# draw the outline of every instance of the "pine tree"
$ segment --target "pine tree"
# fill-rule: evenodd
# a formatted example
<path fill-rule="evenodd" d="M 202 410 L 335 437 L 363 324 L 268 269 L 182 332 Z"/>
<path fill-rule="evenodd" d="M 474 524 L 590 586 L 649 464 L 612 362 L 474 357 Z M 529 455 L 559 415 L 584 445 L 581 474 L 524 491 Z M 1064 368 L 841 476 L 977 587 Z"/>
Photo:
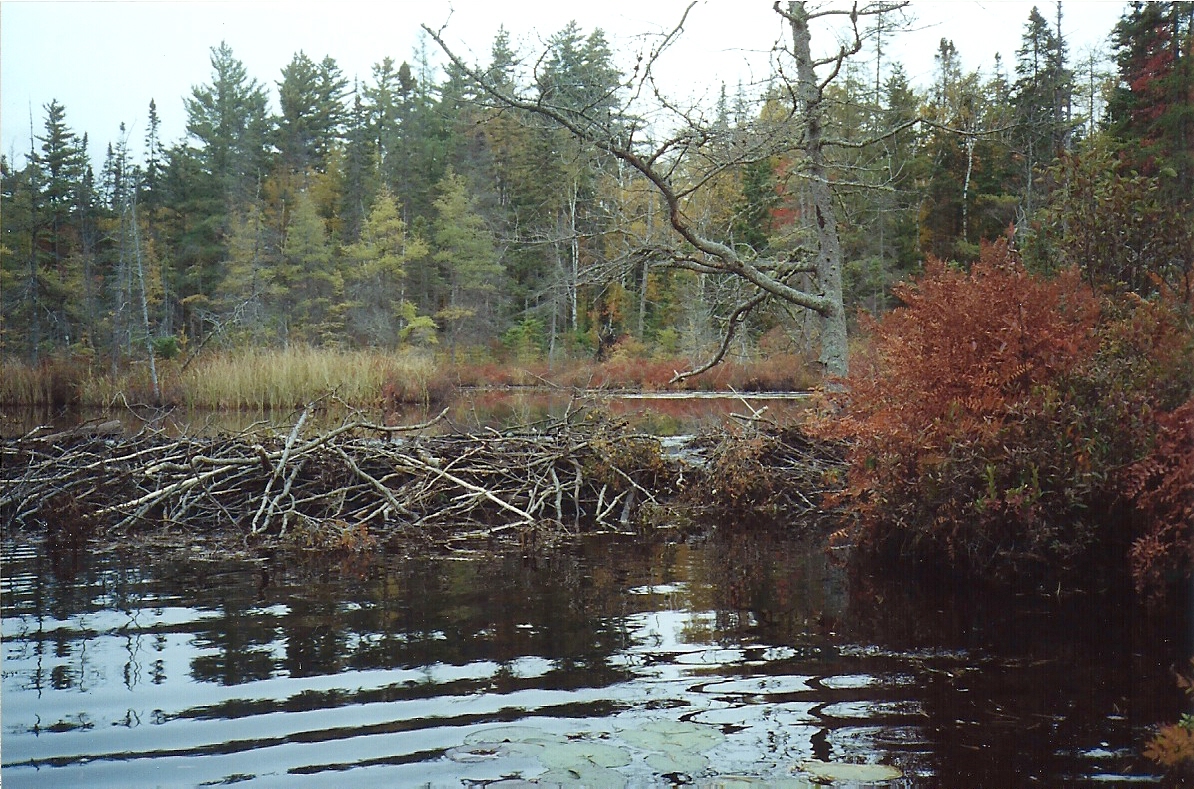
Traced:
<path fill-rule="evenodd" d="M 166 152 L 161 136 L 161 120 L 158 113 L 155 100 L 151 99 L 148 110 L 146 135 L 144 140 L 145 158 L 141 180 L 141 194 L 138 201 L 152 209 L 161 204 L 162 196 L 160 189 L 166 161 Z"/>
<path fill-rule="evenodd" d="M 349 245 L 358 239 L 367 213 L 369 201 L 377 190 L 377 176 L 375 162 L 377 154 L 377 146 L 370 127 L 368 110 L 359 91 L 354 91 L 353 102 L 346 127 L 344 153 L 340 169 L 341 182 L 339 191 L 341 196 L 338 213 L 341 226 L 341 241 Z"/>
<path fill-rule="evenodd" d="M 195 155 L 203 171 L 215 181 L 216 187 L 229 208 L 253 194 L 257 185 L 268 170 L 267 149 L 271 126 L 268 113 L 268 98 L 265 88 L 255 79 L 249 77 L 243 63 L 235 58 L 230 47 L 224 42 L 211 50 L 212 84 L 193 87 L 191 96 L 185 100 L 188 135 L 200 144 Z"/>
<path fill-rule="evenodd" d="M 170 153 L 167 178 L 173 217 L 169 231 L 180 273 L 181 302 L 189 312 L 190 332 L 197 337 L 207 334 L 202 314 L 214 306 L 211 300 L 220 286 L 227 257 L 227 244 L 235 214 L 257 196 L 269 167 L 268 145 L 271 132 L 266 88 L 250 76 L 225 42 L 211 49 L 212 82 L 194 87 L 185 102 L 187 135 L 198 146 L 178 145 Z"/>
<path fill-rule="evenodd" d="M 283 244 L 281 260 L 272 272 L 271 294 L 276 309 L 275 313 L 285 343 L 301 340 L 318 343 L 337 339 L 341 335 L 342 319 L 340 309 L 343 293 L 343 275 L 329 238 L 323 218 L 319 216 L 315 203 L 307 192 L 300 192 L 290 213 Z"/>
<path fill-rule="evenodd" d="M 1026 24 L 1017 58 L 1016 71 L 1018 77 L 1011 96 L 1016 115 L 1018 133 L 1015 141 L 1023 160 L 1023 170 L 1021 176 L 1024 214 L 1030 219 L 1040 202 L 1045 185 L 1040 182 L 1041 172 L 1053 163 L 1059 155 L 1070 147 L 1072 103 L 1074 89 L 1073 74 L 1066 66 L 1066 48 L 1064 40 L 1034 6 Z M 1057 25 L 1059 32 L 1061 19 L 1059 3 Z"/>
<path fill-rule="evenodd" d="M 284 166 L 300 173 L 308 171 L 326 172 L 331 150 L 342 135 L 347 113 L 344 104 L 348 85 L 334 59 L 327 57 L 319 64 L 315 63 L 301 50 L 282 71 L 282 80 L 278 83 L 281 112 L 276 129 L 276 138 Z"/>
<path fill-rule="evenodd" d="M 454 358 L 458 343 L 475 342 L 494 336 L 493 321 L 497 314 L 501 292 L 502 268 L 498 259 L 493 236 L 482 217 L 476 212 L 464 178 L 449 170 L 438 186 L 439 196 L 435 203 L 436 216 L 433 226 L 433 258 L 441 268 L 447 287 L 442 306 L 435 316 L 446 327 L 450 350 Z"/>
<path fill-rule="evenodd" d="M 6 157 L 0 156 L 0 209 L 2 213 L 0 224 L 0 348 L 5 352 L 38 361 L 41 342 L 41 314 L 38 308 L 42 276 L 37 238 L 41 225 L 39 214 L 40 190 L 40 172 L 33 163 L 31 155 L 24 168 L 15 171 Z"/>
<path fill-rule="evenodd" d="M 46 113 L 44 133 L 35 139 L 41 143 L 40 152 L 31 153 L 30 166 L 38 171 L 32 184 L 37 191 L 34 200 L 34 231 L 29 252 L 29 267 L 25 290 L 30 301 L 30 312 L 35 346 L 44 342 L 59 346 L 68 344 L 78 337 L 74 311 L 81 301 L 75 288 L 81 281 L 79 252 L 80 242 L 80 220 L 84 207 L 90 203 L 89 168 L 87 164 L 87 135 L 80 138 L 66 124 L 64 106 L 54 100 L 44 106 Z"/>
<path fill-rule="evenodd" d="M 411 261 L 420 261 L 427 256 L 429 249 L 425 241 L 411 234 L 402 218 L 402 207 L 388 191 L 383 190 L 376 198 L 357 242 L 346 247 L 344 252 L 347 264 L 346 289 L 349 300 L 349 330 L 355 338 L 370 345 L 394 346 L 409 333 L 416 307 L 407 298 L 406 288 L 407 264 Z"/>
<path fill-rule="evenodd" d="M 1187 203 L 1194 190 L 1194 2 L 1133 2 L 1115 28 L 1112 37 L 1120 81 L 1108 105 L 1109 130 L 1122 144 L 1124 157 L 1144 175 L 1161 175 L 1164 189 L 1173 199 Z"/>

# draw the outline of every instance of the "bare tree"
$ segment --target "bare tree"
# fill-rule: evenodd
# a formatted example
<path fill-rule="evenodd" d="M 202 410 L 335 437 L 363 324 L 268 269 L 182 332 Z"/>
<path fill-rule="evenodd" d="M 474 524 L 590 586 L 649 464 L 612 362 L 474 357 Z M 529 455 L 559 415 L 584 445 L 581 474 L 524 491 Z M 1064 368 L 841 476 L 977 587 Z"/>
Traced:
<path fill-rule="evenodd" d="M 653 65 L 678 38 L 695 2 L 688 7 L 678 25 L 641 57 L 622 98 L 622 114 L 609 114 L 607 95 L 586 109 L 554 102 L 551 95 L 517 89 L 494 81 L 482 67 L 466 64 L 445 42 L 443 30 L 424 29 L 444 51 L 453 64 L 479 85 L 483 94 L 500 106 L 525 111 L 568 130 L 572 135 L 625 163 L 648 182 L 663 203 L 671 232 L 666 241 L 645 237 L 631 256 L 637 263 L 668 264 L 702 274 L 730 275 L 742 284 L 740 300 L 725 317 L 722 346 L 706 364 L 675 375 L 674 382 L 704 372 L 723 360 L 736 330 L 750 314 L 773 301 L 810 310 L 820 318 L 821 364 L 827 376 L 844 376 L 848 370 L 846 322 L 842 300 L 842 256 L 825 149 L 836 143 L 825 136 L 825 91 L 841 71 L 845 60 L 862 49 L 860 19 L 901 10 L 908 2 L 873 2 L 844 9 L 816 9 L 801 1 L 777 2 L 773 8 L 790 30 L 790 44 L 776 43 L 773 50 L 778 110 L 732 127 L 706 119 L 699 107 L 682 108 L 668 100 L 653 78 Z M 694 208 L 726 176 L 747 165 L 775 158 L 784 160 L 787 173 L 807 183 L 807 241 L 778 255 L 759 254 L 728 242 L 703 226 Z M 810 23 L 828 16 L 847 22 L 843 39 L 831 54 L 814 58 Z M 631 110 L 647 102 L 659 105 L 670 119 L 650 126 L 634 120 Z M 662 141 L 649 136 L 666 128 Z"/>

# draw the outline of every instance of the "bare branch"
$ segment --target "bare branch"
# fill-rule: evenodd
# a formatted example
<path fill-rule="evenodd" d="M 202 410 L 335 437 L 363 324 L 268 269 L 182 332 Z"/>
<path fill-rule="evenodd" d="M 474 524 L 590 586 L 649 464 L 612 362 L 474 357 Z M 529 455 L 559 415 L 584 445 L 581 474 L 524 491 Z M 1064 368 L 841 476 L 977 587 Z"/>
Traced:
<path fill-rule="evenodd" d="M 706 372 L 722 362 L 741 323 L 750 312 L 769 298 L 768 294 L 761 293 L 739 305 L 728 318 L 726 329 L 723 334 L 722 341 L 716 354 L 704 364 L 687 372 L 675 372 L 669 384 L 678 383 Z"/>

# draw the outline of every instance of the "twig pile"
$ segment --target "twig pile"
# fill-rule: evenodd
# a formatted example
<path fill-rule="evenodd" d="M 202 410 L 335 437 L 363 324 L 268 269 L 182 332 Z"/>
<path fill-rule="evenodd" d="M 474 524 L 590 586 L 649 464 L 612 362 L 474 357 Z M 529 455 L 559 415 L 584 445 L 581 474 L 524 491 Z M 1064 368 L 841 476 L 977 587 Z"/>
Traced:
<path fill-rule="evenodd" d="M 734 520 L 750 521 L 760 518 L 784 522 L 829 514 L 825 508 L 825 495 L 840 490 L 845 480 L 845 445 L 813 438 L 798 425 L 783 426 L 752 419 L 742 430 L 725 432 L 718 438 L 711 438 L 702 483 L 690 489 L 687 498 L 713 517 L 728 525 Z"/>
<path fill-rule="evenodd" d="M 523 432 L 431 435 L 423 432 L 447 413 L 423 425 L 393 429 L 357 420 L 317 435 L 305 435 L 308 410 L 286 435 L 264 440 L 247 434 L 214 438 L 172 438 L 148 430 L 130 438 L 81 431 L 3 441 L 0 477 L 0 515 L 5 529 L 82 529 L 90 534 L 166 526 L 195 531 L 228 528 L 250 535 L 286 535 L 288 531 L 334 526 L 428 534 L 449 530 L 454 536 L 488 537 L 506 530 L 547 523 L 568 531 L 624 528 L 635 521 L 641 506 L 669 488 L 676 475 L 654 439 L 625 431 L 621 425 L 589 414 Z"/>

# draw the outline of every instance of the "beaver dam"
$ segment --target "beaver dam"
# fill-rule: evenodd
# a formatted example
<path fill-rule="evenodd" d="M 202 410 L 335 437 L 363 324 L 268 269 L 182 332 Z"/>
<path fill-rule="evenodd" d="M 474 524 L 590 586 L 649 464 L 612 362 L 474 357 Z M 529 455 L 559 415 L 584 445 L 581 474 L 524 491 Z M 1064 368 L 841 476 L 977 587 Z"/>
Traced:
<path fill-rule="evenodd" d="M 313 429 L 310 408 L 288 428 L 266 436 L 251 431 L 213 437 L 172 437 L 151 428 L 127 437 L 112 423 L 55 431 L 43 428 L 4 442 L 0 512 L 7 532 L 44 532 L 52 544 L 65 545 L 163 531 L 183 536 L 236 535 L 265 543 L 282 539 L 309 549 L 359 549 L 395 539 L 430 539 L 447 546 L 479 539 L 510 538 L 524 542 L 594 531 L 622 532 L 658 525 L 676 511 L 737 518 L 782 514 L 787 519 L 820 512 L 817 500 L 842 463 L 840 447 L 814 442 L 798 429 L 758 423 L 698 439 L 664 440 L 630 430 L 625 422 L 600 411 L 577 408 L 560 418 L 511 430 L 460 430 L 448 420 L 446 410 L 424 424 L 390 427 L 353 417 L 334 428 Z"/>
<path fill-rule="evenodd" d="M 941 786 L 1120 785 L 1161 782 L 1139 751 L 1158 721 L 1176 720 L 1180 703 L 1169 668 L 1185 658 L 1185 626 L 1145 616 L 1126 599 L 955 594 L 877 575 L 852 582 L 822 548 L 821 496 L 841 477 L 840 448 L 811 440 L 798 429 L 748 419 L 693 438 L 655 438 L 600 410 L 570 408 L 566 415 L 506 430 L 461 429 L 445 415 L 398 429 L 309 410 L 281 427 L 189 437 L 107 423 L 32 431 L 0 443 L 0 511 L 7 539 L 0 541 L 5 783 L 30 787 L 155 785 L 179 775 L 186 785 L 407 786 L 814 786 L 828 781 L 918 789 Z"/>

